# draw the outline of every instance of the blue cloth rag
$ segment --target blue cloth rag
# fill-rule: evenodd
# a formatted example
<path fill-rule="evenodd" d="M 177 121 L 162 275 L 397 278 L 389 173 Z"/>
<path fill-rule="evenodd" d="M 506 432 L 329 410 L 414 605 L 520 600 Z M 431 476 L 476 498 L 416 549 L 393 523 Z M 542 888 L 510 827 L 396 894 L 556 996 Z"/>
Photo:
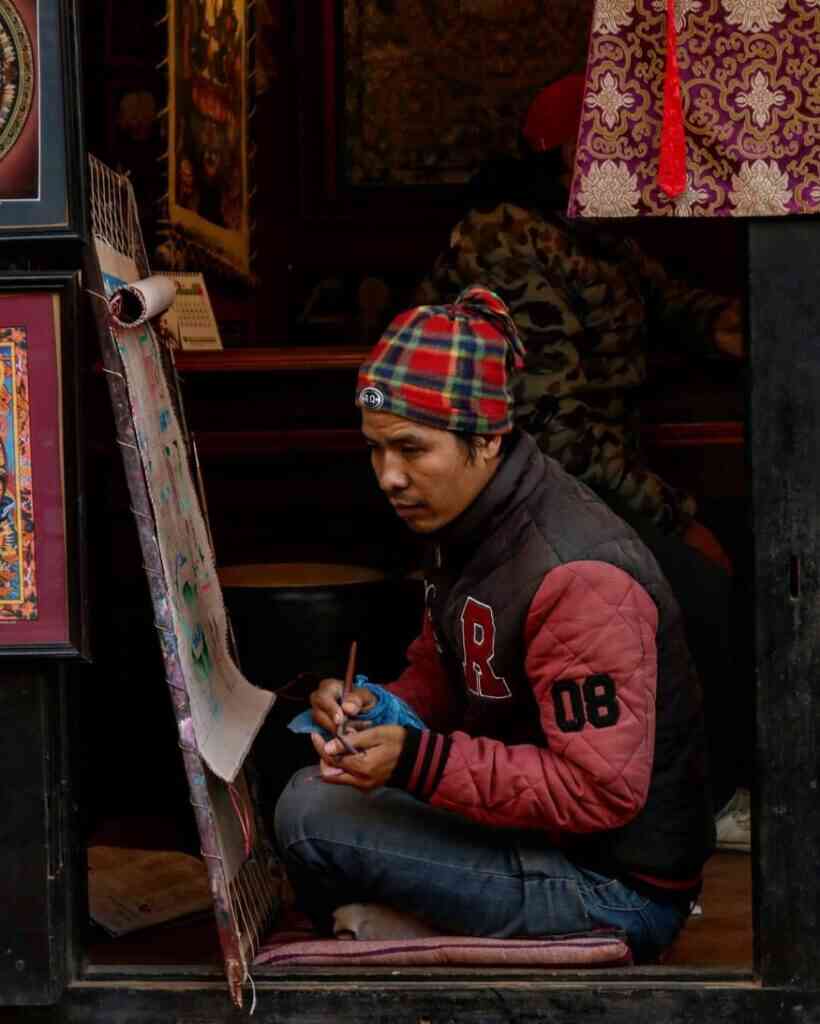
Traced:
<path fill-rule="evenodd" d="M 373 683 L 364 675 L 356 675 L 354 686 L 368 690 L 376 696 L 376 704 L 356 716 L 356 722 L 365 722 L 372 726 L 391 725 L 406 726 L 422 730 L 427 729 L 424 723 L 408 704 L 383 687 Z M 317 732 L 327 740 L 332 738 L 331 734 L 314 723 L 311 709 L 296 715 L 287 728 L 294 733 L 306 733 Z"/>

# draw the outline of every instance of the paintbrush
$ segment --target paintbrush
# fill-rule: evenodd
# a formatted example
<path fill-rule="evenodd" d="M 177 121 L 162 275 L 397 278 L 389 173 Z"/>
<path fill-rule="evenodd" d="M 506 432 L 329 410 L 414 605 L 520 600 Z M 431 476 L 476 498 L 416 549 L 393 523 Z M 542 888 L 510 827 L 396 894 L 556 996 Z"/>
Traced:
<path fill-rule="evenodd" d="M 353 684 L 355 673 L 355 668 L 357 649 L 357 642 L 354 640 L 351 645 L 341 698 L 342 705 L 349 698 L 353 690 Z M 346 717 L 344 717 L 337 728 L 336 735 L 349 754 L 356 754 L 360 752 L 347 740 L 344 734 L 347 728 L 348 724 Z"/>

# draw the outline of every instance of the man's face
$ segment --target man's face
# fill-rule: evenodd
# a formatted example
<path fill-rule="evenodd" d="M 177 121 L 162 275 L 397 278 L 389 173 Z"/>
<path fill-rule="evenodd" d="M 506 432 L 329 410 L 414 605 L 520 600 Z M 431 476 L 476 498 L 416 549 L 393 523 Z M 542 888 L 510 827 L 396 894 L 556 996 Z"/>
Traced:
<path fill-rule="evenodd" d="M 371 450 L 371 460 L 380 488 L 384 491 L 397 513 L 414 532 L 431 534 L 459 516 L 484 488 L 495 472 L 499 462 L 500 436 L 479 439 L 481 445 L 474 460 L 470 461 L 466 448 L 452 432 L 422 425 L 390 413 L 362 410 L 362 429 Z"/>

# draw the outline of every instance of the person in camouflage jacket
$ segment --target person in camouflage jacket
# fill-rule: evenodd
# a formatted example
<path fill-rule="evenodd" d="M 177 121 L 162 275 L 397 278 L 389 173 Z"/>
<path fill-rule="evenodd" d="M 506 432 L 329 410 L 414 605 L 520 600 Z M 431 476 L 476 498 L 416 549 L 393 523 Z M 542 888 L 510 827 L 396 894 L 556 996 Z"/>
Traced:
<path fill-rule="evenodd" d="M 646 380 L 648 350 L 652 345 L 679 346 L 702 356 L 731 350 L 738 316 L 736 303 L 674 279 L 633 241 L 591 235 L 589 229 L 573 230 L 569 222 L 508 201 L 487 210 L 473 209 L 453 230 L 450 247 L 437 261 L 432 278 L 422 286 L 422 300 L 429 303 L 447 301 L 469 284 L 480 283 L 498 293 L 509 307 L 526 349 L 526 366 L 514 386 L 518 424 L 537 438 L 540 449 L 557 459 L 565 469 L 600 491 L 612 493 L 665 531 L 685 534 L 697 510 L 694 497 L 669 485 L 646 466 L 640 450 L 635 392 Z"/>
<path fill-rule="evenodd" d="M 650 348 L 678 348 L 697 356 L 742 355 L 739 303 L 674 279 L 632 240 L 611 237 L 599 224 L 573 223 L 563 216 L 583 93 L 583 76 L 569 75 L 542 90 L 531 104 L 522 133 L 531 154 L 523 160 L 488 164 L 475 178 L 471 192 L 475 205 L 452 232 L 449 248 L 438 258 L 432 276 L 421 285 L 416 299 L 425 303 L 448 302 L 467 286 L 479 283 L 496 292 L 507 303 L 527 352 L 525 369 L 515 386 L 517 424 L 536 436 L 540 448 L 603 495 L 647 518 L 666 534 L 678 534 L 719 564 L 727 562 L 718 542 L 695 520 L 696 504 L 693 496 L 671 486 L 647 467 L 639 445 L 637 390 L 645 381 Z"/>

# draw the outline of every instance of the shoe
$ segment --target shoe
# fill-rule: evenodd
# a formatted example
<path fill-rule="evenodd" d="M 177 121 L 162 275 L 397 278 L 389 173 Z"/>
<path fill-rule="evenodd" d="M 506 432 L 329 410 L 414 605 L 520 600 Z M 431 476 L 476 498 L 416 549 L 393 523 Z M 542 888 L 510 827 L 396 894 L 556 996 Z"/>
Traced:
<path fill-rule="evenodd" d="M 334 912 L 334 935 L 337 939 L 350 940 L 388 940 L 410 939 L 440 936 L 441 932 L 433 928 L 412 915 L 378 904 L 361 903 L 342 906 Z"/>
<path fill-rule="evenodd" d="M 747 853 L 751 851 L 751 815 L 749 790 L 742 788 L 738 788 L 733 796 L 718 814 L 715 820 L 717 839 L 717 849 L 722 850 L 733 850 Z"/>

